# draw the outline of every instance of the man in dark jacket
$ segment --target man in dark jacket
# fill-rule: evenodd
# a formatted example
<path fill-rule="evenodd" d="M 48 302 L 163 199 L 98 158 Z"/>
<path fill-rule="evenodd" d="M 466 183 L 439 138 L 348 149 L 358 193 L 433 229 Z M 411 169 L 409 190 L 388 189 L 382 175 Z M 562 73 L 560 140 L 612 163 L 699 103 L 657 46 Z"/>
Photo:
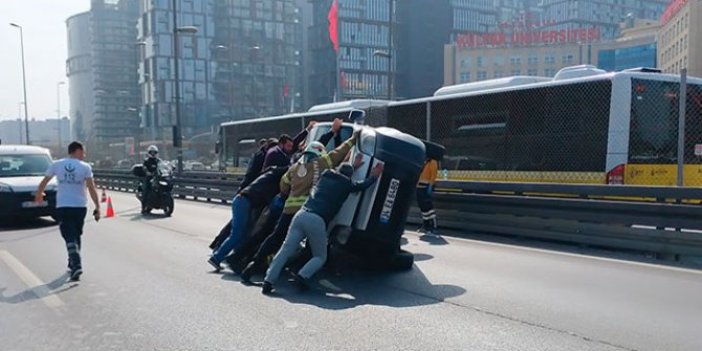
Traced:
<path fill-rule="evenodd" d="M 237 249 L 241 244 L 242 240 L 247 234 L 252 211 L 269 206 L 278 208 L 282 208 L 284 202 L 280 197 L 276 196 L 279 192 L 279 183 L 282 177 L 287 171 L 288 167 L 273 167 L 259 177 L 247 187 L 238 193 L 234 198 L 232 204 L 232 211 L 231 230 L 229 236 L 214 251 L 208 262 L 217 271 L 221 270 L 220 262 L 233 250 Z"/>
<path fill-rule="evenodd" d="M 326 170 L 302 207 L 295 216 L 282 246 L 271 263 L 263 283 L 263 294 L 270 294 L 273 289 L 272 283 L 276 281 L 290 258 L 297 250 L 302 240 L 306 238 L 308 244 L 311 248 L 313 256 L 295 277 L 301 289 L 306 289 L 308 280 L 322 268 L 326 261 L 328 240 L 327 226 L 340 210 L 349 195 L 353 192 L 360 192 L 372 186 L 383 171 L 383 165 L 379 164 L 372 169 L 371 176 L 361 183 L 355 183 L 350 179 L 355 168 L 349 164 L 343 164 L 338 171 Z M 360 162 L 356 161 L 356 167 L 360 166 Z"/>
<path fill-rule="evenodd" d="M 269 148 L 266 154 L 263 166 L 264 170 L 270 167 L 275 166 L 281 167 L 290 165 L 291 156 L 297 152 L 300 145 L 306 138 L 310 130 L 316 125 L 317 121 L 310 121 L 306 129 L 305 129 L 293 138 L 286 134 L 281 135 L 278 140 L 278 145 Z"/>
<path fill-rule="evenodd" d="M 268 139 L 261 139 L 258 144 L 260 149 L 253 155 L 249 164 L 243 180 L 241 184 L 239 189 L 242 190 L 254 181 L 260 175 L 263 170 L 263 166 L 268 148 Z"/>
<path fill-rule="evenodd" d="M 246 240 L 237 251 L 224 260 L 235 273 L 239 273 L 253 258 L 262 242 L 273 232 L 280 216 L 282 212 L 269 208 L 263 222 L 253 231 L 248 240 Z M 343 125 L 343 120 L 337 118 L 333 122 L 330 130 L 326 133 L 319 137 L 318 141 L 325 146 L 334 138 L 334 148 L 339 147 L 343 142 L 340 131 Z M 215 249 L 218 247 L 231 230 L 228 224 L 220 233 L 217 239 L 211 244 L 210 248 Z M 291 157 L 295 162 L 302 154 L 302 152 L 298 152 Z M 282 242 L 282 238 L 273 250 L 274 254 Z M 304 141 L 297 149 L 304 150 L 305 146 Z"/>

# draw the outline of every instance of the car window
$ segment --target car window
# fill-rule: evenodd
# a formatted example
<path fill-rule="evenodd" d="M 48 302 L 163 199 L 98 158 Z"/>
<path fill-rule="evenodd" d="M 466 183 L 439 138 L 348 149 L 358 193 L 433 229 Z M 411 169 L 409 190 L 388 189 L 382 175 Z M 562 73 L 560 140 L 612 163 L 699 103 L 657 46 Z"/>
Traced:
<path fill-rule="evenodd" d="M 36 176 L 43 176 L 50 165 L 51 161 L 49 157 L 45 155 L 0 155 L 0 177 Z"/>

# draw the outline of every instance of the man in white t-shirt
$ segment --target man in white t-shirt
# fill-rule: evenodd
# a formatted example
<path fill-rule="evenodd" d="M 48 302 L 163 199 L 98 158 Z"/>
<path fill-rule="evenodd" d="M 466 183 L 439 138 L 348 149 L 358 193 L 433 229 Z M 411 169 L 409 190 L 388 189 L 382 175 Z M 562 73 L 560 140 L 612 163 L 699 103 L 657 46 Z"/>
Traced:
<path fill-rule="evenodd" d="M 78 281 L 83 273 L 80 254 L 82 232 L 87 210 L 87 191 L 91 192 L 90 196 L 95 206 L 93 216 L 97 222 L 100 217 L 100 205 L 93 177 L 91 166 L 83 161 L 85 154 L 84 146 L 79 142 L 75 141 L 68 146 L 69 157 L 54 162 L 47 171 L 37 190 L 35 202 L 43 202 L 45 187 L 53 177 L 57 177 L 58 185 L 56 204 L 57 215 L 61 234 L 66 243 L 68 254 L 68 265 L 71 281 Z"/>

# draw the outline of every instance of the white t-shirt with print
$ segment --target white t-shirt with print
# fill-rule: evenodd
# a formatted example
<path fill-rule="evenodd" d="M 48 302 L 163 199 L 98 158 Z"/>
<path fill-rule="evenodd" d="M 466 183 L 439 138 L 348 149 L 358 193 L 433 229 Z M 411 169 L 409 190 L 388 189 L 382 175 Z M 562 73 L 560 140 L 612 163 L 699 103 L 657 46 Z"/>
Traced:
<path fill-rule="evenodd" d="M 90 165 L 77 159 L 71 158 L 67 158 L 53 162 L 46 173 L 46 176 L 56 176 L 58 184 L 56 208 L 71 207 L 83 208 L 87 207 L 87 194 L 86 179 L 93 177 L 92 169 Z"/>

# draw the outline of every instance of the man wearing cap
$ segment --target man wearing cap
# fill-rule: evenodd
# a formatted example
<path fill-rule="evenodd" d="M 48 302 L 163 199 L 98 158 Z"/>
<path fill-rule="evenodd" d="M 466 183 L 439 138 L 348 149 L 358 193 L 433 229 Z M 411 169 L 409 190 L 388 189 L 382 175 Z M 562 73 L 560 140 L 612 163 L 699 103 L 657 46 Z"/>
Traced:
<path fill-rule="evenodd" d="M 328 243 L 327 226 L 340 210 L 349 195 L 353 192 L 360 192 L 372 186 L 383 171 L 383 164 L 377 164 L 371 172 L 371 176 L 362 182 L 353 182 L 351 178 L 353 172 L 363 164 L 362 157 L 357 157 L 353 167 L 349 164 L 343 164 L 338 171 L 332 170 L 326 170 L 300 210 L 295 214 L 285 240 L 272 262 L 264 280 L 262 293 L 269 294 L 273 289 L 273 283 L 277 280 L 288 260 L 297 250 L 303 239 L 307 238 L 307 243 L 311 250 L 313 256 L 294 277 L 302 290 L 307 289 L 307 283 L 311 277 L 323 267 L 327 258 L 327 247 Z"/>

